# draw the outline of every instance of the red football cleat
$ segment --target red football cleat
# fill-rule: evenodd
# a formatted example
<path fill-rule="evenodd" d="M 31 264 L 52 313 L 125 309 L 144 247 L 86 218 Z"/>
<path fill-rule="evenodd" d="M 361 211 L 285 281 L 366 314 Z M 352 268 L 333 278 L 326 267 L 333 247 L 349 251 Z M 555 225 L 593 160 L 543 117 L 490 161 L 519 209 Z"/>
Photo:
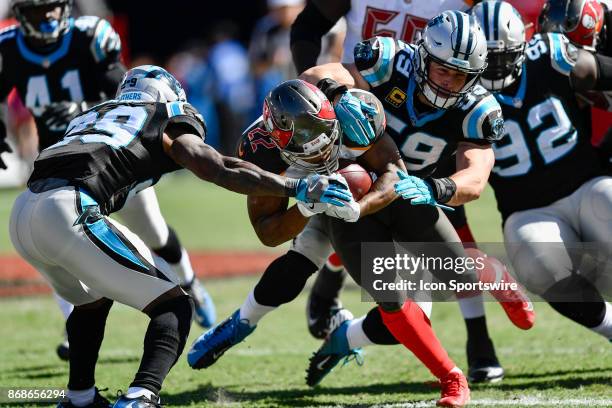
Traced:
<path fill-rule="evenodd" d="M 532 328 L 535 322 L 535 314 L 532 303 L 521 287 L 511 275 L 503 264 L 497 259 L 492 257 L 488 257 L 488 261 L 492 264 L 496 271 L 502 271 L 501 278 L 505 283 L 517 283 L 518 290 L 511 289 L 490 291 L 491 295 L 499 302 L 511 322 L 518 328 L 525 330 Z"/>
<path fill-rule="evenodd" d="M 535 324 L 535 314 L 532 303 L 521 287 L 508 271 L 504 264 L 495 257 L 488 256 L 478 249 L 470 248 L 465 251 L 473 258 L 479 257 L 484 263 L 485 267 L 480 272 L 479 278 L 482 282 L 497 283 L 502 281 L 505 283 L 516 283 L 518 289 L 494 290 L 488 291 L 500 304 L 511 322 L 517 327 L 524 330 L 530 329 Z"/>
<path fill-rule="evenodd" d="M 458 407 L 462 407 L 469 403 L 470 399 L 470 392 L 467 381 L 461 370 L 456 367 L 444 377 L 440 381 L 442 389 L 441 397 L 436 404 L 438 406 L 458 408 Z"/>

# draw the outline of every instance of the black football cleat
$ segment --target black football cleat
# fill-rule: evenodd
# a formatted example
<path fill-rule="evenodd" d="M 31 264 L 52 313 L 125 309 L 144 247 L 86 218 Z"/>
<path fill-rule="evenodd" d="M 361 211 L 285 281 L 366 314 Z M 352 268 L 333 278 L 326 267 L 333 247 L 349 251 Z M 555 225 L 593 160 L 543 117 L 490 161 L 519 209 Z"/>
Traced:
<path fill-rule="evenodd" d="M 96 388 L 93 402 L 87 405 L 82 407 L 78 407 L 74 405 L 69 401 L 65 402 L 60 402 L 57 406 L 57 408 L 111 408 L 112 404 L 109 400 L 103 397 L 99 392 L 98 388 Z"/>

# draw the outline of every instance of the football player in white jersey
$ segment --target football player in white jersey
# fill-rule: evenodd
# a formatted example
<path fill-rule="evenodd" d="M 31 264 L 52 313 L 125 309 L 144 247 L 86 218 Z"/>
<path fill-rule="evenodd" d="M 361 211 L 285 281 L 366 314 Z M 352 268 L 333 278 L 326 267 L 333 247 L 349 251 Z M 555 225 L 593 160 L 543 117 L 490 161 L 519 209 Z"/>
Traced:
<path fill-rule="evenodd" d="M 409 43 L 416 42 L 429 19 L 446 10 L 467 10 L 474 2 L 470 0 L 438 0 L 434 1 L 418 0 L 409 1 L 401 0 L 314 0 L 309 2 L 292 27 L 291 45 L 294 62 L 299 73 L 315 66 L 320 49 L 320 39 L 342 16 L 348 21 L 342 63 L 354 63 L 353 49 L 360 41 L 377 36 L 387 36 Z M 465 321 L 468 333 L 467 349 L 470 380 L 475 382 L 482 381 L 497 381 L 503 378 L 504 372 L 496 356 L 493 344 L 489 337 L 482 300 L 480 296 L 458 300 Z M 330 318 L 341 306 L 338 296 L 346 275 L 338 258 L 334 253 L 329 259 L 318 275 L 308 300 L 307 311 L 309 331 L 316 337 L 323 338 L 328 332 Z M 472 247 L 474 239 L 468 226 L 463 206 L 459 206 L 454 213 L 446 213 L 464 243 Z M 449 160 L 448 164 L 440 167 L 437 172 L 446 176 L 455 172 L 455 160 Z"/>

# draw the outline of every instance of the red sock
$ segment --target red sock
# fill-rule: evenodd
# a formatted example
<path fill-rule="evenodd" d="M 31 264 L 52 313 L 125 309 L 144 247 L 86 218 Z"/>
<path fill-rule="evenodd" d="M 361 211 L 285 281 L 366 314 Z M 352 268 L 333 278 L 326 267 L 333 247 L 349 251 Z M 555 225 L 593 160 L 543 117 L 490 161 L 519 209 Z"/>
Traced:
<path fill-rule="evenodd" d="M 398 341 L 411 351 L 437 378 L 443 378 L 456 366 L 440 343 L 435 334 L 429 320 L 425 314 L 417 304 L 411 301 L 406 301 L 400 311 L 394 312 L 386 312 L 380 306 L 379 308 L 384 324 Z"/>

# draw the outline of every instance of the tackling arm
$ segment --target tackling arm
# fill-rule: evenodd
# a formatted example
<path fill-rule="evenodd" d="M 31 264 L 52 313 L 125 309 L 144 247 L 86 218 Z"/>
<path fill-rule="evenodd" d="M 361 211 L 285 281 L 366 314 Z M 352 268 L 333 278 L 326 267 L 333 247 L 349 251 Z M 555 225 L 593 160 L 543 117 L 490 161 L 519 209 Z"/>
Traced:
<path fill-rule="evenodd" d="M 321 79 L 329 78 L 334 80 L 343 85 L 345 85 L 349 88 L 358 88 L 366 90 L 370 90 L 370 86 L 360 73 L 354 64 L 329 63 L 310 68 L 301 74 L 299 78 L 316 85 Z"/>
<path fill-rule="evenodd" d="M 397 175 L 398 170 L 406 172 L 406 168 L 396 145 L 389 135 L 384 134 L 370 149 L 358 158 L 358 162 L 366 168 L 370 169 L 375 172 L 378 176 L 371 189 L 366 195 L 359 200 L 360 210 L 360 217 L 375 213 L 388 205 L 398 197 L 394 190 L 394 185 L 399 179 Z"/>
<path fill-rule="evenodd" d="M 601 54 L 593 54 L 584 50 L 578 50 L 576 63 L 570 73 L 570 82 L 574 90 L 579 91 L 599 90 L 604 91 L 612 89 L 612 57 L 608 57 Z"/>
<path fill-rule="evenodd" d="M 203 142 L 202 138 L 193 134 L 181 132 L 179 127 L 175 126 L 164 133 L 164 151 L 178 164 L 191 171 L 200 178 L 235 192 L 250 195 L 263 195 L 284 197 L 296 195 L 296 179 L 290 179 L 267 172 L 252 164 L 236 158 L 224 156 Z M 172 138 L 168 133 L 179 128 L 177 137 Z"/>
<path fill-rule="evenodd" d="M 457 167 L 457 172 L 449 177 L 456 184 L 456 190 L 453 196 L 446 203 L 452 206 L 458 206 L 479 198 L 486 185 L 490 173 L 495 161 L 494 153 L 490 145 L 481 145 L 465 142 L 461 142 L 458 146 L 456 155 Z"/>

